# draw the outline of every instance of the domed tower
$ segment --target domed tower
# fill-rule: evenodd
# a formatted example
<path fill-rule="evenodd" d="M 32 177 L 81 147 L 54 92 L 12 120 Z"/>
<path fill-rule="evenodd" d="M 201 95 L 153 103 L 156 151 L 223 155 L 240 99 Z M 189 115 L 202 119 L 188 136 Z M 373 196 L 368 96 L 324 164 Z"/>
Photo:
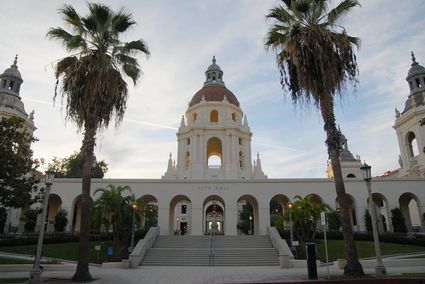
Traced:
<path fill-rule="evenodd" d="M 359 155 L 354 156 L 351 152 L 348 147 L 348 141 L 344 134 L 343 134 L 339 128 L 339 132 L 341 144 L 340 156 L 342 175 L 343 173 L 343 178 L 357 178 L 362 177 L 362 174 L 360 168 L 362 165 Z M 333 171 L 330 162 L 328 162 L 326 171 L 328 178 L 333 178 Z"/>
<path fill-rule="evenodd" d="M 181 120 L 181 124 L 177 133 L 178 146 L 177 163 L 172 163 L 171 153 L 168 163 L 168 169 L 162 178 L 167 179 L 250 179 L 255 178 L 262 179 L 267 178 L 262 171 L 259 155 L 253 167 L 251 163 L 251 141 L 252 133 L 248 125 L 247 119 L 240 107 L 240 103 L 234 94 L 226 88 L 223 78 L 223 72 L 213 56 L 212 63 L 207 69 L 205 73 L 206 78 L 203 86 L 192 98 L 185 113 Z"/>
<path fill-rule="evenodd" d="M 13 64 L 0 75 L 0 118 L 4 117 L 8 118 L 9 117 L 16 116 L 24 119 L 25 123 L 25 127 L 27 128 L 28 132 L 32 134 L 36 128 L 35 128 L 33 120 L 33 112 L 29 115 L 25 112 L 24 105 L 19 94 L 21 85 L 23 82 L 23 80 L 17 66 L 17 55 L 13 63 Z"/>
<path fill-rule="evenodd" d="M 394 128 L 397 134 L 401 155 L 399 161 L 401 166 L 399 176 L 425 176 L 425 68 L 418 63 L 412 51 L 412 63 L 406 79 L 409 85 L 410 93 L 405 103 L 405 109 L 400 113 L 396 108 L 396 118 Z"/>

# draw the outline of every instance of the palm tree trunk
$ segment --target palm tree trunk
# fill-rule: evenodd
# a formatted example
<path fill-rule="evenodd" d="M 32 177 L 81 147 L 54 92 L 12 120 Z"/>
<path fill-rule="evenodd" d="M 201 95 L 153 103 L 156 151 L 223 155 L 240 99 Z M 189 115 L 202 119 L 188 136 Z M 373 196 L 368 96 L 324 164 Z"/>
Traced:
<path fill-rule="evenodd" d="M 359 276 L 364 274 L 363 268 L 359 261 L 354 239 L 353 234 L 350 216 L 350 208 L 348 205 L 342 173 L 340 161 L 339 139 L 339 132 L 336 126 L 336 121 L 334 113 L 333 98 L 325 95 L 324 97 L 320 102 L 320 108 L 323 120 L 324 120 L 324 128 L 327 137 L 326 142 L 334 176 L 334 180 L 337 197 L 337 201 L 341 209 L 342 231 L 345 244 L 347 263 L 344 269 L 344 275 Z"/>
<path fill-rule="evenodd" d="M 95 123 L 95 118 L 86 120 L 84 138 L 82 145 L 82 150 L 84 157 L 82 184 L 81 220 L 79 250 L 79 257 L 76 271 L 72 278 L 73 281 L 90 281 L 92 278 L 89 271 L 89 252 L 90 248 L 89 241 L 89 232 L 90 226 L 89 221 L 90 199 L 90 194 L 92 170 L 92 165 L 95 142 L 95 136 L 96 132 Z"/>

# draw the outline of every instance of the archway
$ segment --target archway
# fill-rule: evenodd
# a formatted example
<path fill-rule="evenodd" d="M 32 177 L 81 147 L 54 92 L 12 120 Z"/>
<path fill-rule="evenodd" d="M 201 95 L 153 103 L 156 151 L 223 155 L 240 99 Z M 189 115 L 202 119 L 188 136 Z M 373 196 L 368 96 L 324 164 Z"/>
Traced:
<path fill-rule="evenodd" d="M 224 219 L 225 221 L 225 203 L 223 199 L 219 196 L 215 195 L 211 195 L 206 198 L 203 203 L 203 234 L 210 234 L 214 231 L 215 233 L 220 235 L 225 234 L 224 227 L 225 229 Z"/>
<path fill-rule="evenodd" d="M 142 201 L 142 208 L 139 209 L 140 214 L 141 212 L 140 224 L 142 228 L 148 229 L 151 227 L 157 227 L 158 225 L 158 202 L 157 198 L 151 195 L 144 195 L 140 197 Z"/>
<path fill-rule="evenodd" d="M 408 154 L 410 158 L 419 155 L 418 147 L 415 133 L 410 131 L 411 132 L 408 132 L 406 136 L 406 140 L 408 152 Z"/>
<path fill-rule="evenodd" d="M 80 231 L 81 217 L 81 203 L 82 199 L 81 195 L 78 195 L 74 200 L 73 202 L 72 221 L 71 225 L 72 224 L 71 230 L 74 234 L 75 233 Z"/>
<path fill-rule="evenodd" d="M 210 168 L 220 168 L 222 165 L 222 143 L 220 139 L 216 137 L 213 137 L 208 140 L 207 145 L 207 167 Z"/>
<path fill-rule="evenodd" d="M 289 202 L 289 198 L 285 195 L 279 194 L 272 197 L 269 203 L 270 211 L 270 225 L 276 227 L 281 217 L 285 212 L 287 208 Z"/>
<path fill-rule="evenodd" d="M 347 205 L 349 209 L 350 213 L 350 219 L 353 229 L 353 230 L 358 231 L 360 230 L 358 224 L 357 220 L 358 220 L 357 212 L 356 207 L 357 209 L 356 203 L 354 197 L 347 193 L 346 192 L 347 201 Z M 338 203 L 337 199 L 335 199 L 335 209 L 337 212 L 340 211 L 341 205 L 339 204 Z"/>
<path fill-rule="evenodd" d="M 170 234 L 174 233 L 176 235 L 190 235 L 191 229 L 191 200 L 187 196 L 183 195 L 177 195 L 170 201 L 169 224 L 169 230 Z"/>
<path fill-rule="evenodd" d="M 49 232 L 54 232 L 55 217 L 61 208 L 62 202 L 61 198 L 56 194 L 50 194 L 49 196 L 48 203 L 46 219 L 47 226 L 46 231 Z"/>
<path fill-rule="evenodd" d="M 409 192 L 401 195 L 399 199 L 400 209 L 404 217 L 406 222 L 406 226 L 409 232 L 420 231 L 424 225 L 421 217 L 423 214 L 421 204 L 419 198 L 414 194 Z"/>
<path fill-rule="evenodd" d="M 374 206 L 375 204 L 375 209 L 377 213 L 376 216 L 377 216 L 378 230 L 381 233 L 386 232 L 384 231 L 388 230 L 392 231 L 392 226 L 390 220 L 390 215 L 389 211 L 388 202 L 385 196 L 379 193 L 373 193 L 372 196 Z M 384 226 L 384 219 L 386 220 L 386 226 Z M 372 214 L 372 211 L 368 213 Z M 384 218 L 381 217 L 382 215 Z"/>
<path fill-rule="evenodd" d="M 258 230 L 256 229 L 259 226 L 258 221 L 259 220 L 258 215 L 258 203 L 255 197 L 251 195 L 242 195 L 237 201 L 237 231 L 239 235 L 246 234 L 256 234 Z"/>

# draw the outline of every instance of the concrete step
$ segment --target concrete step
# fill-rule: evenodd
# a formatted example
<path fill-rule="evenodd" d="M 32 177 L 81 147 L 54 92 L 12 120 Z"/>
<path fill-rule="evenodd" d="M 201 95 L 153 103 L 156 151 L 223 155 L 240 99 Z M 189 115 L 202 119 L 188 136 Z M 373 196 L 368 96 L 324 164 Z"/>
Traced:
<path fill-rule="evenodd" d="M 149 266 L 208 266 L 210 262 L 209 250 L 210 236 L 159 236 L 153 246 L 147 253 L 141 264 Z M 268 236 L 216 236 L 215 240 L 214 263 L 215 266 L 274 266 L 279 264 L 277 251 L 273 248 Z"/>

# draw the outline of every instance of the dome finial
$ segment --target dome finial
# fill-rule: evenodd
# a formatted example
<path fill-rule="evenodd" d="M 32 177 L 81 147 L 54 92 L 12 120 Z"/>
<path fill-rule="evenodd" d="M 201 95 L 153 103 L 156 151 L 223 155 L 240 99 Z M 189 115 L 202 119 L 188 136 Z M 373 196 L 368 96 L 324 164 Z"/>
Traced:
<path fill-rule="evenodd" d="M 215 56 L 213 56 L 212 63 L 215 64 L 216 62 L 216 60 Z"/>
<path fill-rule="evenodd" d="M 416 59 L 413 51 L 411 51 L 412 65 L 412 66 L 418 64 L 416 61 Z"/>
<path fill-rule="evenodd" d="M 14 61 L 12 66 L 16 66 L 17 67 L 18 54 L 16 54 Z"/>

